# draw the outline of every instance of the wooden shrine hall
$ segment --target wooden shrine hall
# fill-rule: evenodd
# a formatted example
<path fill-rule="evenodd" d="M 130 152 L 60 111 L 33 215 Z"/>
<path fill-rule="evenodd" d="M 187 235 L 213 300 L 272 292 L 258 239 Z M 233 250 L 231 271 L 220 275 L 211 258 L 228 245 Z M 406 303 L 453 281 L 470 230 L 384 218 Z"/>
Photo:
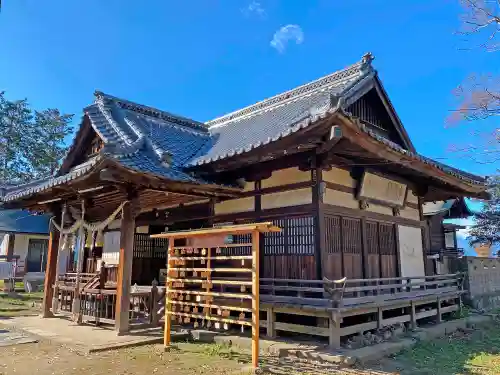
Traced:
<path fill-rule="evenodd" d="M 45 286 L 44 315 L 78 312 L 80 320 L 114 324 L 118 331 L 127 331 L 137 322 L 156 324 L 161 319 L 155 304 L 162 305 L 164 292 L 168 239 L 153 235 L 174 231 L 263 222 L 270 222 L 282 230 L 260 234 L 260 278 L 261 324 L 270 336 L 285 331 L 328 337 L 332 346 L 338 346 L 342 337 L 396 323 L 417 324 L 417 320 L 456 311 L 461 287 L 459 275 L 425 276 L 425 266 L 429 229 L 421 208 L 424 203 L 467 197 L 488 199 L 484 179 L 420 155 L 414 147 L 373 66 L 371 54 L 366 54 L 359 62 L 317 80 L 205 123 L 203 123 L 96 91 L 94 103 L 84 109 L 80 127 L 56 176 L 1 191 L 3 206 L 53 214 Z M 98 310 L 89 308 L 96 299 L 106 305 Z M 230 240 L 235 244 L 248 241 L 236 234 Z M 234 247 L 231 254 L 243 254 L 249 249 Z M 183 238 L 178 238 L 173 246 L 183 246 Z M 79 308 L 73 301 L 79 297 Z"/>

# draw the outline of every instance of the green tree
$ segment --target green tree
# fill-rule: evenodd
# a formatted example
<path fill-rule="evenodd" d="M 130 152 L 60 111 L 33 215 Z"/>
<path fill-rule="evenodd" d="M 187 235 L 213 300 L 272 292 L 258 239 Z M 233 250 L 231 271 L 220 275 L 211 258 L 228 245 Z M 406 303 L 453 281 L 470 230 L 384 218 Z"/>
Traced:
<path fill-rule="evenodd" d="M 496 176 L 489 179 L 488 184 L 489 188 L 488 190 L 491 195 L 491 200 L 486 201 L 481 212 L 475 215 L 475 225 L 471 228 L 469 237 L 472 242 L 476 242 L 494 244 L 500 244 L 500 176 Z"/>
<path fill-rule="evenodd" d="M 66 152 L 65 137 L 70 134 L 72 130 L 70 124 L 73 115 L 62 114 L 56 109 L 48 109 L 41 111 L 32 110 L 26 99 L 12 101 L 7 99 L 4 92 L 0 92 L 0 181 L 6 183 L 17 183 L 50 176 L 58 168 L 60 160 Z"/>

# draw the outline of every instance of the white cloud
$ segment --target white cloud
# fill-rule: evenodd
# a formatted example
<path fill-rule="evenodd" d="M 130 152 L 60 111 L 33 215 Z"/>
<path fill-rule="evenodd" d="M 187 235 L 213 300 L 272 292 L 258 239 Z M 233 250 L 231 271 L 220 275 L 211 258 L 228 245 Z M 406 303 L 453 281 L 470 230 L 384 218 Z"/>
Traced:
<path fill-rule="evenodd" d="M 273 39 L 270 43 L 271 46 L 276 49 L 281 53 L 285 51 L 286 45 L 289 41 L 293 41 L 297 44 L 301 44 L 304 40 L 304 35 L 303 31 L 301 27 L 297 25 L 290 24 L 280 28 L 274 35 Z"/>
<path fill-rule="evenodd" d="M 262 7 L 261 3 L 258 2 L 254 0 L 245 8 L 241 10 L 245 15 L 249 16 L 253 14 L 254 14 L 260 17 L 265 17 L 266 13 L 265 9 Z"/>

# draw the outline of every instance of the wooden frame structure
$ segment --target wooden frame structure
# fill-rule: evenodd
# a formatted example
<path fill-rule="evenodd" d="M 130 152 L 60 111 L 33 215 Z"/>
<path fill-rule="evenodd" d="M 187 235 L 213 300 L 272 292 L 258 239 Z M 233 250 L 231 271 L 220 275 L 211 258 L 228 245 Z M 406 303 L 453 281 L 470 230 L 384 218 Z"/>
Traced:
<path fill-rule="evenodd" d="M 169 238 L 167 277 L 166 307 L 164 341 L 164 347 L 169 348 L 171 340 L 172 317 L 177 317 L 179 323 L 189 323 L 192 318 L 202 320 L 202 327 L 207 319 L 207 327 L 210 328 L 212 320 L 216 322 L 216 329 L 221 322 L 227 328 L 227 324 L 238 324 L 242 326 L 251 326 L 252 332 L 252 368 L 258 368 L 259 348 L 259 314 L 260 310 L 259 281 L 259 267 L 260 241 L 259 237 L 261 233 L 277 232 L 281 230 L 269 222 L 251 224 L 224 226 L 218 228 L 158 234 L 151 237 L 156 238 Z M 227 236 L 240 235 L 251 234 L 251 243 L 231 244 L 226 243 Z M 223 250 L 230 250 L 243 247 L 251 247 L 251 254 L 246 256 L 238 255 L 220 255 Z M 213 285 L 240 287 L 240 292 L 212 292 Z M 233 273 L 238 276 L 250 274 L 250 278 L 211 278 L 218 273 Z M 241 261 L 242 268 L 224 267 L 219 264 L 233 261 Z M 236 304 L 238 300 L 251 299 L 251 309 Z M 174 242 L 178 239 L 186 240 L 186 246 L 176 246 Z M 239 312 L 238 318 L 230 318 L 231 311 Z M 245 268 L 245 260 L 251 260 L 251 268 Z M 217 303 L 214 298 L 224 298 L 225 302 Z M 245 318 L 245 312 L 251 313 L 251 319 Z M 251 287 L 251 293 L 246 293 L 246 286 Z M 217 309 L 217 316 L 212 315 L 212 309 Z M 189 287 L 201 284 L 201 289 Z M 188 302 L 193 295 L 196 301 Z M 199 308 L 203 308 L 203 314 L 199 313 Z M 196 319 L 194 327 L 199 327 Z M 193 264 L 200 261 L 201 265 Z M 218 263 L 214 268 L 213 263 Z"/>

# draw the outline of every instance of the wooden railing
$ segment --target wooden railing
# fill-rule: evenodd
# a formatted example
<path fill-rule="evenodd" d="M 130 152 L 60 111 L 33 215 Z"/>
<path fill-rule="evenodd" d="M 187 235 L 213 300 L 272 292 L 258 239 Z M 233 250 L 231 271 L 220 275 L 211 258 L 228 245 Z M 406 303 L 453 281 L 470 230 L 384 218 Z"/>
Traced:
<path fill-rule="evenodd" d="M 78 317 L 74 310 L 75 297 L 77 293 L 75 285 L 68 285 L 60 284 L 53 289 L 58 296 L 58 301 L 57 312 L 64 315 L 70 315 L 82 322 L 98 325 L 103 324 L 114 324 L 116 316 L 116 303 L 117 293 L 116 289 L 109 289 L 99 288 L 99 283 L 96 283 L 97 288 L 89 288 L 81 285 L 79 295 L 79 308 Z M 133 286 L 130 299 L 130 312 L 129 317 L 131 328 L 154 327 L 158 326 L 160 321 L 164 315 L 164 305 L 165 289 L 154 286 Z M 87 284 L 93 283 L 94 279 L 90 278 Z"/>
<path fill-rule="evenodd" d="M 58 285 L 67 286 L 72 286 L 76 285 L 77 273 L 66 273 L 62 275 L 58 275 L 56 280 Z M 84 285 L 97 274 L 95 273 L 80 273 L 80 285 L 82 286 Z"/>
<path fill-rule="evenodd" d="M 100 325 L 101 323 L 114 324 L 115 320 L 115 310 L 117 293 L 116 290 L 86 289 L 80 293 L 80 304 L 79 321 L 86 322 L 92 322 L 96 325 Z"/>
<path fill-rule="evenodd" d="M 448 274 L 446 275 L 369 279 L 350 279 L 334 281 L 328 280 L 269 279 L 265 278 L 260 278 L 261 300 L 267 302 L 330 307 L 338 308 L 368 304 L 376 304 L 391 300 L 415 298 L 423 296 L 462 291 L 463 274 Z"/>

